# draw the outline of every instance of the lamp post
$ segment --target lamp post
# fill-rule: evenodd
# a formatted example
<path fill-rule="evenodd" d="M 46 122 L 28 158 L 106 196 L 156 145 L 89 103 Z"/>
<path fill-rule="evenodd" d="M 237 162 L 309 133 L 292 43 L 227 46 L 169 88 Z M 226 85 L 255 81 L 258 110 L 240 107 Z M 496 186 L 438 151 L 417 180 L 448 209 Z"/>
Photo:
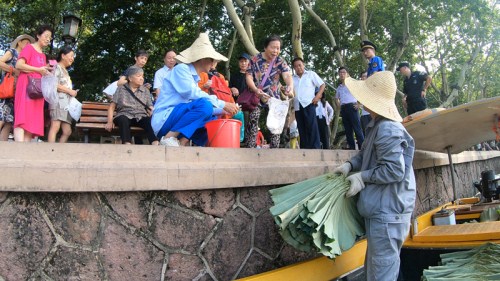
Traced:
<path fill-rule="evenodd" d="M 78 30 L 79 27 L 82 21 L 80 18 L 72 14 L 69 14 L 63 17 L 64 28 L 63 31 L 62 38 L 67 45 L 72 44 L 76 41 L 76 37 Z"/>

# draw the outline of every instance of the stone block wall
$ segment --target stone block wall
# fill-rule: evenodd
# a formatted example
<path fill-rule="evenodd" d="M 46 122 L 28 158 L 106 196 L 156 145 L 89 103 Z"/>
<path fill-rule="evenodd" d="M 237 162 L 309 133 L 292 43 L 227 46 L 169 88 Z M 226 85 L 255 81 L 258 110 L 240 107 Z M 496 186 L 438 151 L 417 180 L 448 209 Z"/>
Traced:
<path fill-rule="evenodd" d="M 298 252 L 283 242 L 268 210 L 272 203 L 267 191 L 274 186 L 194 191 L 156 191 L 112 193 L 23 193 L 9 192 L 0 204 L 0 280 L 207 280 L 232 280 L 277 268 L 314 257 L 314 253 Z M 418 190 L 416 214 L 419 214 L 452 199 L 450 171 L 448 165 L 417 170 L 416 174 Z M 481 170 L 492 169 L 500 170 L 500 157 L 488 160 L 454 165 L 458 183 L 458 194 L 468 196 L 475 194 L 471 182 L 479 178 Z"/>

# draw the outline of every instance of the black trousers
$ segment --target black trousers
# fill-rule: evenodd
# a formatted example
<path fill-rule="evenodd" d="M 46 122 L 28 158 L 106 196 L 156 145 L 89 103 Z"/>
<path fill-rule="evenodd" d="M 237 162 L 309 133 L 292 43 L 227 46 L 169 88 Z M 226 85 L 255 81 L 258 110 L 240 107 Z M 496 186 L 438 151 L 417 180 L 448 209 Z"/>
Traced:
<path fill-rule="evenodd" d="M 310 104 L 305 108 L 300 105 L 298 111 L 295 111 L 295 115 L 300 138 L 300 149 L 320 149 L 320 139 L 318 127 L 316 117 L 316 108 L 314 104 Z"/>
<path fill-rule="evenodd" d="M 360 119 L 359 111 L 354 107 L 355 103 L 348 103 L 350 104 L 345 104 L 341 106 L 341 112 L 342 120 L 344 127 L 346 135 L 347 142 L 349 146 L 349 149 L 354 150 L 356 149 L 354 138 L 355 133 L 358 145 L 360 149 L 364 140 L 364 135 L 362 131 Z"/>
<path fill-rule="evenodd" d="M 321 118 L 317 117 L 317 121 L 319 132 L 321 145 L 322 149 L 329 149 L 330 139 L 330 133 L 328 125 L 326 121 L 326 118 Z"/>
<path fill-rule="evenodd" d="M 427 104 L 426 99 L 421 97 L 422 96 L 417 96 L 419 97 L 415 97 L 407 98 L 407 111 L 408 115 L 410 115 L 416 112 L 423 110 L 427 108 Z"/>
<path fill-rule="evenodd" d="M 119 127 L 120 137 L 123 143 L 130 143 L 132 138 L 131 133 L 130 127 L 135 126 L 143 128 L 146 132 L 147 137 L 150 144 L 154 141 L 158 140 L 154 133 L 154 132 L 151 126 L 151 117 L 144 117 L 138 120 L 138 122 L 136 118 L 130 119 L 123 115 L 114 118 L 114 124 Z"/>

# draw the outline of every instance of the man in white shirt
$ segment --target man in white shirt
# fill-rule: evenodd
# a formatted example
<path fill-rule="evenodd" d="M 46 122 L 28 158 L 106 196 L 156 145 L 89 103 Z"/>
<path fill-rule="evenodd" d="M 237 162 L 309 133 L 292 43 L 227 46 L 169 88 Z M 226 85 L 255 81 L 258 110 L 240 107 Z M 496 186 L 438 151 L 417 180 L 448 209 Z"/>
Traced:
<path fill-rule="evenodd" d="M 295 58 L 292 63 L 295 73 L 293 76 L 293 83 L 296 96 L 294 100 L 294 107 L 300 138 L 300 147 L 307 149 L 320 149 L 320 138 L 316 116 L 316 107 L 321 98 L 325 88 L 325 84 L 321 78 L 313 71 L 305 70 L 303 58 Z"/>
<path fill-rule="evenodd" d="M 154 76 L 153 91 L 152 91 L 155 98 L 156 99 L 160 93 L 160 90 L 163 83 L 163 81 L 167 75 L 173 68 L 176 64 L 176 62 L 175 58 L 176 54 L 174 50 L 170 49 L 165 52 L 164 59 L 164 66 L 160 69 L 156 71 Z"/>

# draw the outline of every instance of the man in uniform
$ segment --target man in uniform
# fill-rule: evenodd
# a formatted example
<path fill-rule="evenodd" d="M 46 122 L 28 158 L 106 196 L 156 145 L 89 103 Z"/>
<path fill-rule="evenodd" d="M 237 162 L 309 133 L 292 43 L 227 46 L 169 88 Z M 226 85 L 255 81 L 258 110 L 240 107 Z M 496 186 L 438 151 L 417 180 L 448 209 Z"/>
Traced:
<path fill-rule="evenodd" d="M 416 112 L 423 110 L 427 108 L 426 96 L 426 92 L 432 81 L 432 78 L 428 74 L 424 72 L 416 71 L 412 72 L 410 68 L 410 64 L 407 62 L 401 62 L 397 69 L 404 77 L 404 87 L 403 91 L 405 95 L 404 100 L 406 103 L 407 110 L 407 114 L 410 115 Z"/>
<path fill-rule="evenodd" d="M 367 72 L 367 76 L 369 77 L 374 73 L 380 71 L 384 71 L 385 69 L 383 61 L 379 56 L 376 56 L 376 46 L 372 42 L 365 40 L 367 41 L 362 41 L 361 46 L 361 51 L 363 54 L 365 58 L 369 60 Z"/>

